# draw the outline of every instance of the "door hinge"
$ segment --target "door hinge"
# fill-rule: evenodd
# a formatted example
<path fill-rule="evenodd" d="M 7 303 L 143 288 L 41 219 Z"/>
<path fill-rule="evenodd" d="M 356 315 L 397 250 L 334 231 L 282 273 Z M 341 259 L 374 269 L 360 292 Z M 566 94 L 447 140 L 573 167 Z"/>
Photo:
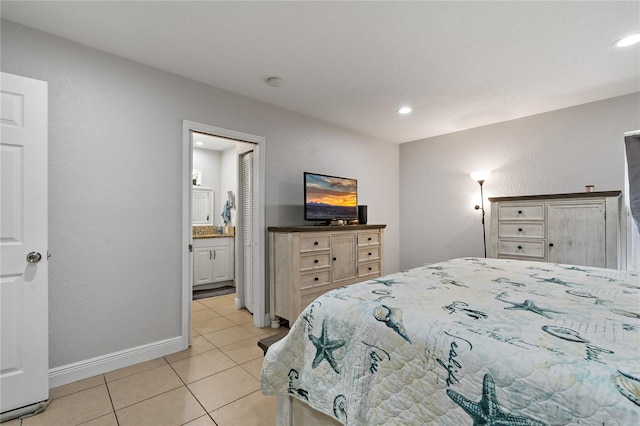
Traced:
<path fill-rule="evenodd" d="M 193 247 L 192 244 L 189 244 L 188 248 L 189 252 L 192 252 L 193 251 Z"/>

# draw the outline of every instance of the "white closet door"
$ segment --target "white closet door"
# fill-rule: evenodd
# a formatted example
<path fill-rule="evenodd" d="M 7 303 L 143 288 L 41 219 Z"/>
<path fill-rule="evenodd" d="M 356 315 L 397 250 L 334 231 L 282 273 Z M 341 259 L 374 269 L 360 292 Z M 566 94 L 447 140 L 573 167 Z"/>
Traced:
<path fill-rule="evenodd" d="M 253 302 L 254 296 L 253 291 L 255 279 L 253 271 L 253 265 L 254 261 L 253 257 L 255 241 L 255 236 L 253 235 L 254 199 L 254 159 L 253 152 L 251 151 L 242 155 L 242 170 L 241 174 L 242 180 L 242 223 L 243 247 L 242 251 L 243 255 L 243 271 L 244 305 L 251 313 L 254 309 Z"/>
<path fill-rule="evenodd" d="M 1 330 L 0 337 L 0 409 L 4 412 L 38 403 L 48 398 L 48 287 L 47 232 L 47 120 L 48 91 L 46 82 L 3 73 L 1 77 L 0 140 L 0 209 L 0 303 Z"/>

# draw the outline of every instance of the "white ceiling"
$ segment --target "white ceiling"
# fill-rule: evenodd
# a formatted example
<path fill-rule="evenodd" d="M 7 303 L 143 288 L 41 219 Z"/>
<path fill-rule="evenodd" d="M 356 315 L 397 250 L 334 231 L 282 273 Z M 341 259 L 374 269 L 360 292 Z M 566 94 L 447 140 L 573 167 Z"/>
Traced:
<path fill-rule="evenodd" d="M 640 91 L 640 44 L 625 49 L 613 47 L 617 39 L 640 30 L 640 1 L 492 1 L 336 2 L 148 1 L 18 2 L 2 1 L 0 12 L 3 18 L 220 88 L 390 141 L 401 143 Z M 281 77 L 285 84 L 277 89 L 265 83 L 269 76 Z M 415 108 L 410 116 L 399 116 L 395 111 L 405 104 Z"/>
<path fill-rule="evenodd" d="M 235 147 L 237 142 L 234 140 L 224 138 L 202 133 L 193 132 L 192 136 L 193 148 L 205 149 L 217 151 L 223 151 L 231 147 Z"/>

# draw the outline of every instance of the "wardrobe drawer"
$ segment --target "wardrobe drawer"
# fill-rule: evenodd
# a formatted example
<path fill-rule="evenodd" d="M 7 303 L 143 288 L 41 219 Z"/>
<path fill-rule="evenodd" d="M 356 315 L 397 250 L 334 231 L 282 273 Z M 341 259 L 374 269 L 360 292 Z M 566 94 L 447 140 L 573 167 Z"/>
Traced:
<path fill-rule="evenodd" d="M 306 236 L 300 237 L 300 251 L 305 252 L 323 250 L 328 250 L 330 247 L 330 235 L 318 235 L 316 236 Z"/>
<path fill-rule="evenodd" d="M 544 213 L 544 204 L 540 203 L 538 204 L 508 204 L 499 206 L 499 220 L 543 220 L 545 216 Z"/>
<path fill-rule="evenodd" d="M 372 245 L 380 245 L 380 232 L 363 232 L 358 234 L 358 246 L 360 247 Z"/>
<path fill-rule="evenodd" d="M 358 249 L 358 262 L 365 262 L 371 260 L 375 260 L 380 258 L 380 249 L 377 245 L 373 247 L 367 247 Z"/>
<path fill-rule="evenodd" d="M 309 271 L 316 269 L 326 268 L 330 266 L 330 257 L 329 253 L 318 253 L 314 254 L 300 255 L 300 268 L 301 272 Z"/>
<path fill-rule="evenodd" d="M 545 254 L 544 242 L 542 241 L 507 240 L 499 240 L 499 255 L 516 256 L 524 256 L 529 257 L 544 258 Z"/>
<path fill-rule="evenodd" d="M 520 223 L 500 222 L 498 226 L 499 228 L 499 237 L 515 238 L 533 238 L 542 239 L 545 235 L 543 222 L 531 223 Z"/>
<path fill-rule="evenodd" d="M 380 272 L 380 262 L 371 262 L 373 263 L 368 263 L 359 265 L 358 268 L 358 277 L 364 277 L 370 275 L 374 275 L 379 276 Z"/>

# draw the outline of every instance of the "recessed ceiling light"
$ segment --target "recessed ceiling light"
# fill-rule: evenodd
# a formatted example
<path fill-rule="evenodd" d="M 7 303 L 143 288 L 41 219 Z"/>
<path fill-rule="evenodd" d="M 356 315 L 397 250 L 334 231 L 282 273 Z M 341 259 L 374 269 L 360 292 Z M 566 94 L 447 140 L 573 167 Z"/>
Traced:
<path fill-rule="evenodd" d="M 636 44 L 640 42 L 640 33 L 636 33 L 623 38 L 623 39 L 619 40 L 616 44 L 617 47 L 625 47 L 630 46 Z"/>
<path fill-rule="evenodd" d="M 404 106 L 406 107 L 401 107 L 398 111 L 399 114 L 403 114 L 404 115 L 408 114 L 412 112 L 412 108 L 410 107 Z"/>
<path fill-rule="evenodd" d="M 195 145 L 202 146 L 203 144 L 203 142 L 201 141 L 197 141 L 196 140 Z"/>

